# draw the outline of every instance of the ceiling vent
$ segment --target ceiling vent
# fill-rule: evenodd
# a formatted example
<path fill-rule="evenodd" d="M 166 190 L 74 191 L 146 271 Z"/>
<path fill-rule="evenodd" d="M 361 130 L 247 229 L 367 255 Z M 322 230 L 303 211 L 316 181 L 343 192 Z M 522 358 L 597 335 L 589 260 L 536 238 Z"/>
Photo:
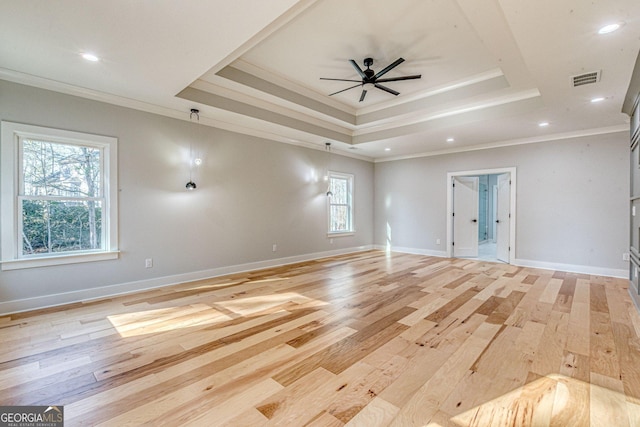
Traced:
<path fill-rule="evenodd" d="M 596 83 L 600 81 L 601 74 L 601 70 L 585 73 L 580 75 L 572 76 L 571 78 L 573 87 L 577 87 L 583 85 Z"/>

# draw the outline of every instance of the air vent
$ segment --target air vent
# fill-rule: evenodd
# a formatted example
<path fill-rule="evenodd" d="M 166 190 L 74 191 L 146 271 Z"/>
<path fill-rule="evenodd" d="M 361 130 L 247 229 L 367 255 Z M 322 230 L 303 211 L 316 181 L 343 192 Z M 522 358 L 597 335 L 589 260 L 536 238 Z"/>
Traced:
<path fill-rule="evenodd" d="M 571 78 L 573 87 L 577 87 L 583 85 L 596 83 L 600 81 L 601 71 L 600 70 L 573 76 Z"/>

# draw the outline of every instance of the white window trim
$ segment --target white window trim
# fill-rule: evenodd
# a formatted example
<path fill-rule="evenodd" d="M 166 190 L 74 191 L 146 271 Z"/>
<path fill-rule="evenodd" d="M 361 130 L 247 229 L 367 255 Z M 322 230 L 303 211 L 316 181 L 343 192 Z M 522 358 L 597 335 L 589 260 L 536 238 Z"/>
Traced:
<path fill-rule="evenodd" d="M 346 237 L 355 235 L 355 231 L 348 231 L 346 232 L 329 232 L 327 233 L 327 237 L 333 238 L 336 237 Z"/>
<path fill-rule="evenodd" d="M 114 259 L 118 257 L 118 229 L 117 152 L 117 138 L 10 122 L 2 121 L 1 125 L 0 154 L 0 228 L 2 235 L 0 241 L 1 259 L 1 270 L 10 270 Z M 20 138 L 44 139 L 51 142 L 70 143 L 103 148 L 104 182 L 105 206 L 103 207 L 105 220 L 104 241 L 104 250 L 41 255 L 36 257 L 19 258 L 19 246 L 22 242 L 18 235 L 18 201 L 20 165 L 18 155 Z"/>
<path fill-rule="evenodd" d="M 350 184 L 349 194 L 350 192 L 351 218 L 351 229 L 347 231 L 330 231 L 331 223 L 331 203 L 328 197 L 327 202 L 327 237 L 346 237 L 355 235 L 355 200 L 354 196 L 355 178 L 353 174 L 330 171 L 327 174 L 329 180 L 333 177 L 347 179 Z"/>

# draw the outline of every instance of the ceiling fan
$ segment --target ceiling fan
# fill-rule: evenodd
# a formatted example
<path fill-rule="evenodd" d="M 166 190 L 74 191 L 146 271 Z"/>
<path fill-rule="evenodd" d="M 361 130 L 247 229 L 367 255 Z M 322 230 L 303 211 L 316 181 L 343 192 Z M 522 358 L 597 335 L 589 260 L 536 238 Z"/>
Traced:
<path fill-rule="evenodd" d="M 364 64 L 367 68 L 363 71 L 353 59 L 348 60 L 361 77 L 361 80 L 326 78 L 319 78 L 322 80 L 326 80 L 352 82 L 358 82 L 358 84 L 330 94 L 330 96 L 352 89 L 359 86 L 363 87 L 359 102 L 362 102 L 365 98 L 367 91 L 364 85 L 372 85 L 377 88 L 387 92 L 396 96 L 400 93 L 379 83 L 382 83 L 415 79 L 420 79 L 422 75 L 414 75 L 380 79 L 380 77 L 387 73 L 406 60 L 401 57 L 383 69 L 376 73 L 370 68 L 373 64 L 373 58 L 364 58 Z"/>

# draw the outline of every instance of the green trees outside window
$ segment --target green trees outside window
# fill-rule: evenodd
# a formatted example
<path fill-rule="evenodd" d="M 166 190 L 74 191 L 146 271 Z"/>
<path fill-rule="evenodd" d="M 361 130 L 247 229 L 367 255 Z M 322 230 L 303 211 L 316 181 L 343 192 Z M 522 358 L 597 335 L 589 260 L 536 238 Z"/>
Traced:
<path fill-rule="evenodd" d="M 88 146 L 24 139 L 21 142 L 21 171 L 20 189 L 18 198 L 21 222 L 19 229 L 22 240 L 21 250 L 23 256 L 78 251 L 102 250 L 104 240 L 102 231 L 104 198 L 103 191 L 102 149 Z"/>

